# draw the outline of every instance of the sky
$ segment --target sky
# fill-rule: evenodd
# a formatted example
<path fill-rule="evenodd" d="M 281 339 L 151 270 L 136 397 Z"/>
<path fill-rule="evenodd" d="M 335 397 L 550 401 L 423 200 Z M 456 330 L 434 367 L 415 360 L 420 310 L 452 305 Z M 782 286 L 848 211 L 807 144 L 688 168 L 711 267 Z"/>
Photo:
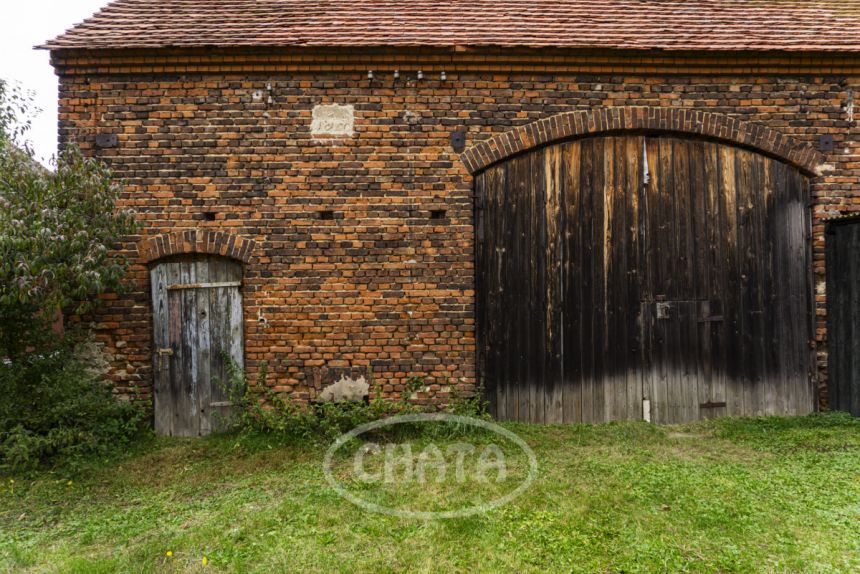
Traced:
<path fill-rule="evenodd" d="M 50 159 L 56 153 L 57 131 L 57 79 L 49 62 L 49 53 L 44 50 L 33 50 L 34 46 L 51 39 L 108 4 L 110 0 L 0 0 L 0 78 L 20 83 L 23 88 L 35 92 L 35 106 L 43 110 L 33 119 L 33 127 L 29 136 L 39 160 L 47 165 Z"/>

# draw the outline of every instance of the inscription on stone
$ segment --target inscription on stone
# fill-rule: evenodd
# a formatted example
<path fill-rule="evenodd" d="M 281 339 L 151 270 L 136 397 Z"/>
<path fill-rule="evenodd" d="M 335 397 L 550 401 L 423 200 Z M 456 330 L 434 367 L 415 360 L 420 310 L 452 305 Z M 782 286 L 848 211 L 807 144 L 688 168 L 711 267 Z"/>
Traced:
<path fill-rule="evenodd" d="M 311 132 L 314 137 L 331 137 L 352 136 L 354 124 L 354 107 L 351 105 L 330 104 L 332 105 L 318 105 L 314 107 L 312 114 Z"/>

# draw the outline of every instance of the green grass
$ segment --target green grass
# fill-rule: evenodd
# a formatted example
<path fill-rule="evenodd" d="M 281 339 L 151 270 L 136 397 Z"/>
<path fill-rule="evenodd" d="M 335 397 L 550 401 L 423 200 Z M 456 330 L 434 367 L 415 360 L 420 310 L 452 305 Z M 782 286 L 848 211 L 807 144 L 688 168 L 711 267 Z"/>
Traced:
<path fill-rule="evenodd" d="M 423 521 L 370 513 L 341 499 L 325 481 L 321 462 L 326 447 L 281 445 L 263 438 L 212 437 L 204 440 L 157 440 L 120 462 L 74 478 L 52 475 L 0 479 L 0 571 L 43 572 L 448 572 L 784 572 L 815 573 L 860 571 L 860 423 L 843 415 L 722 420 L 660 428 L 643 423 L 564 426 L 504 425 L 524 439 L 537 454 L 539 473 L 532 487 L 513 502 L 488 513 L 457 519 Z M 466 500 L 476 487 L 471 483 L 397 488 L 382 498 L 407 507 L 437 508 L 442 500 Z"/>

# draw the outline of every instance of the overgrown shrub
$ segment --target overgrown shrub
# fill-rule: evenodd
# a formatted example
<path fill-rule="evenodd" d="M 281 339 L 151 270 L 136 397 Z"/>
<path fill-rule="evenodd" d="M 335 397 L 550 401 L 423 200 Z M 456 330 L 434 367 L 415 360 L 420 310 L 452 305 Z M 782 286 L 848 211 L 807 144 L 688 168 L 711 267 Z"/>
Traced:
<path fill-rule="evenodd" d="M 223 383 L 231 395 L 231 399 L 238 409 L 232 424 L 233 430 L 252 433 L 271 434 L 287 440 L 314 441 L 325 441 L 330 440 L 360 425 L 392 416 L 428 412 L 440 412 L 436 406 L 415 405 L 405 398 L 398 400 L 384 399 L 377 394 L 367 401 L 316 402 L 300 405 L 294 403 L 265 385 L 267 366 L 263 364 L 257 378 L 257 385 L 248 386 L 244 371 L 226 356 L 230 380 Z M 442 412 L 481 418 L 487 417 L 484 403 L 478 392 L 475 396 L 463 397 L 454 395 Z M 460 434 L 465 429 L 458 425 L 434 425 L 434 432 L 444 432 L 452 430 Z M 424 385 L 421 378 L 414 376 L 406 386 L 414 390 Z M 404 426 L 399 431 L 410 431 Z M 412 395 L 407 389 L 405 396 Z"/>
<path fill-rule="evenodd" d="M 31 354 L 21 360 L 0 362 L 0 470 L 17 472 L 59 465 L 73 469 L 100 457 L 123 451 L 143 430 L 141 409 L 114 397 L 108 385 L 92 376 L 67 346 L 62 346 L 47 354 Z"/>

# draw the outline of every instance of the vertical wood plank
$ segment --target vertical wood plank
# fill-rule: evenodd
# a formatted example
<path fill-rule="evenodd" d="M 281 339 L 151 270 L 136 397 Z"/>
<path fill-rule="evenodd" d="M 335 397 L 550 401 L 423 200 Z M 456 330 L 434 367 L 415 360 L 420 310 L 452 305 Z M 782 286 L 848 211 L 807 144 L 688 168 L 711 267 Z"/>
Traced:
<path fill-rule="evenodd" d="M 741 367 L 742 355 L 741 347 L 742 327 L 741 321 L 740 282 L 738 247 L 738 195 L 735 156 L 735 150 L 726 146 L 719 146 L 720 188 L 720 218 L 723 231 L 723 240 L 722 295 L 725 327 L 725 349 L 726 389 L 727 415 L 732 416 L 740 416 L 743 412 L 743 392 L 741 383 L 742 371 Z"/>
<path fill-rule="evenodd" d="M 775 410 L 781 414 L 789 414 L 793 412 L 793 406 L 790 399 L 791 387 L 793 385 L 791 364 L 793 360 L 792 355 L 795 351 L 797 334 L 791 332 L 790 326 L 792 309 L 790 289 L 790 274 L 794 265 L 790 260 L 790 244 L 789 240 L 790 226 L 786 218 L 790 199 L 788 193 L 787 166 L 779 162 L 772 162 L 771 175 L 774 188 L 773 208 L 770 215 L 772 222 L 773 271 L 774 275 L 773 292 L 776 318 L 773 345 L 777 350 L 776 357 L 777 364 L 775 370 L 778 380 Z"/>
<path fill-rule="evenodd" d="M 714 175 L 713 163 L 709 173 L 704 142 L 692 141 L 690 147 L 691 224 L 693 245 L 691 267 L 693 271 L 694 290 L 693 299 L 697 302 L 692 311 L 692 318 L 696 341 L 693 351 L 695 359 L 694 371 L 697 382 L 690 414 L 692 421 L 701 418 L 708 418 L 713 414 L 713 409 L 700 409 L 699 405 L 714 401 L 711 324 L 707 319 L 711 316 L 711 275 L 712 269 L 711 252 L 712 228 L 707 212 L 709 200 L 708 178 Z"/>
<path fill-rule="evenodd" d="M 199 376 L 199 342 L 197 314 L 197 301 L 198 289 L 185 289 L 177 292 L 181 300 L 182 334 L 182 369 L 183 391 L 179 410 L 182 427 L 180 431 L 183 436 L 200 436 L 200 415 L 199 411 L 200 395 L 198 384 Z M 197 283 L 196 270 L 195 264 L 190 261 L 183 261 L 180 265 L 180 273 L 181 283 L 186 284 Z"/>
<path fill-rule="evenodd" d="M 667 377 L 665 370 L 666 358 L 664 354 L 665 344 L 664 336 L 658 329 L 655 304 L 658 297 L 666 298 L 663 268 L 666 258 L 664 217 L 666 198 L 662 188 L 667 185 L 664 181 L 664 153 L 660 138 L 646 138 L 645 145 L 649 176 L 649 180 L 643 195 L 645 212 L 644 217 L 645 269 L 646 279 L 643 283 L 642 315 L 644 320 L 643 337 L 644 359 L 648 382 L 647 386 L 651 408 L 651 417 L 653 422 L 661 422 L 669 419 L 669 393 Z"/>
<path fill-rule="evenodd" d="M 726 222 L 722 209 L 720 178 L 721 174 L 717 144 L 708 142 L 703 144 L 704 153 L 705 215 L 707 254 L 705 258 L 705 265 L 709 270 L 707 285 L 702 295 L 708 300 L 706 311 L 708 317 L 722 317 L 721 321 L 710 321 L 703 326 L 704 339 L 709 346 L 704 357 L 705 364 L 704 369 L 708 390 L 707 394 L 708 400 L 714 403 L 726 403 L 726 357 L 727 323 L 724 306 L 726 263 L 724 253 L 725 246 L 724 237 L 727 231 L 721 226 Z M 727 411 L 725 406 L 709 411 L 708 416 L 724 416 Z"/>
<path fill-rule="evenodd" d="M 512 194 L 509 198 L 508 203 L 511 218 L 510 235 L 511 244 L 510 255 L 512 273 L 508 277 L 510 293 L 510 308 L 512 323 L 508 330 L 511 341 L 509 349 L 511 385 L 510 392 L 512 403 L 513 420 L 528 421 L 529 413 L 527 409 L 528 393 L 524 387 L 527 371 L 525 363 L 528 344 L 528 334 L 523 332 L 522 326 L 528 321 L 528 294 L 523 279 L 527 273 L 527 260 L 523 244 L 526 231 L 523 214 L 526 210 L 525 200 L 527 192 L 528 158 L 524 156 L 511 161 L 509 176 L 512 183 Z"/>
<path fill-rule="evenodd" d="M 581 185 L 582 177 L 581 161 L 583 152 L 580 142 L 573 142 L 563 147 L 564 172 L 563 209 L 564 218 L 563 229 L 564 244 L 563 281 L 563 294 L 562 299 L 564 307 L 563 326 L 563 402 L 564 408 L 563 419 L 566 423 L 583 421 L 583 382 L 582 359 L 583 348 L 582 317 L 582 291 L 584 274 L 581 261 L 583 252 L 582 241 L 583 234 L 582 191 Z"/>
<path fill-rule="evenodd" d="M 790 326 L 795 334 L 797 350 L 794 354 L 791 365 L 793 382 L 791 397 L 795 412 L 806 413 L 812 409 L 813 397 L 810 381 L 811 355 L 808 342 L 812 336 L 811 309 L 809 278 L 809 250 L 810 246 L 807 189 L 808 182 L 794 169 L 788 180 L 788 190 L 789 200 L 788 207 L 789 235 L 792 270 L 789 283 L 790 297 L 793 309 Z"/>
<path fill-rule="evenodd" d="M 186 436 L 185 431 L 186 420 L 185 415 L 186 394 L 185 383 L 183 332 L 182 299 L 180 291 L 168 291 L 168 303 L 169 323 L 168 332 L 169 346 L 173 352 L 169 359 L 170 387 L 169 395 L 172 408 L 172 417 L 170 429 L 170 436 Z M 169 285 L 181 282 L 181 264 L 177 262 L 166 263 L 167 269 L 167 281 Z"/>
<path fill-rule="evenodd" d="M 529 155 L 527 188 L 525 203 L 526 209 L 524 213 L 526 232 L 522 242 L 526 261 L 526 271 L 523 277 L 527 294 L 528 306 L 528 317 L 521 326 L 527 335 L 528 350 L 525 356 L 525 374 L 524 389 L 527 393 L 525 408 L 529 414 L 528 421 L 532 423 L 543 423 L 544 403 L 542 372 L 544 364 L 544 352 L 545 332 L 543 321 L 545 314 L 545 298 L 543 257 L 545 246 L 542 242 L 542 217 L 545 210 L 541 202 L 543 192 L 546 148 Z"/>
<path fill-rule="evenodd" d="M 530 255 L 531 221 L 531 196 L 533 192 L 531 166 L 531 156 L 527 155 L 520 159 L 521 180 L 522 188 L 518 202 L 519 209 L 517 215 L 519 230 L 517 237 L 517 248 L 519 267 L 517 275 L 517 286 L 522 303 L 518 306 L 520 311 L 516 327 L 519 339 L 517 348 L 520 352 L 517 367 L 518 406 L 519 420 L 531 423 L 534 419 L 531 398 L 531 365 L 530 356 L 533 350 L 533 335 L 528 328 L 531 323 L 534 301 L 532 297 L 533 284 L 531 280 L 532 262 Z"/>
<path fill-rule="evenodd" d="M 595 164 L 597 155 L 594 139 L 581 142 L 580 178 L 580 198 L 582 202 L 581 217 L 581 274 L 580 278 L 581 290 L 580 300 L 581 304 L 582 331 L 581 346 L 582 383 L 582 422 L 588 423 L 596 422 L 594 405 L 596 393 L 595 379 L 597 375 L 594 362 L 595 335 L 593 326 L 595 319 L 597 307 L 593 294 L 595 287 L 594 269 L 597 265 L 594 242 L 596 222 L 599 221 L 595 213 L 594 204 L 596 195 L 602 201 L 595 182 Z"/>
<path fill-rule="evenodd" d="M 487 328 L 486 321 L 489 291 L 485 274 L 489 264 L 486 251 L 486 235 L 483 203 L 486 203 L 486 172 L 476 176 L 474 180 L 473 215 L 473 222 L 475 237 L 475 244 L 474 255 L 475 259 L 474 278 L 475 323 L 476 343 L 476 373 L 477 383 L 483 386 L 483 397 L 489 412 L 495 416 L 496 408 L 495 383 L 487 377 L 488 368 L 486 350 L 486 334 Z"/>
<path fill-rule="evenodd" d="M 599 323 L 601 327 L 601 342 L 599 349 L 602 365 L 600 379 L 602 392 L 602 411 L 601 422 L 613 420 L 614 394 L 616 384 L 614 358 L 614 350 L 609 341 L 615 334 L 615 321 L 614 292 L 618 286 L 613 284 L 613 261 L 616 248 L 615 230 L 617 217 L 615 199 L 618 194 L 616 187 L 616 154 L 615 145 L 618 138 L 605 136 L 603 156 L 603 217 L 602 232 L 600 237 L 602 261 L 601 286 L 602 317 Z"/>
<path fill-rule="evenodd" d="M 519 337 L 518 325 L 521 317 L 520 308 L 524 303 L 513 279 L 522 273 L 519 267 L 521 263 L 519 245 L 520 226 L 518 215 L 518 205 L 522 200 L 523 186 L 519 161 L 513 160 L 508 163 L 506 177 L 508 182 L 503 212 L 506 218 L 504 241 L 507 263 L 504 279 L 506 287 L 505 307 L 508 311 L 502 315 L 504 327 L 503 332 L 504 366 L 507 394 L 507 411 L 509 419 L 521 421 L 519 410 Z"/>
<path fill-rule="evenodd" d="M 844 410 L 841 390 L 842 378 L 842 368 L 845 362 L 842 356 L 842 347 L 845 337 L 842 328 L 845 323 L 842 315 L 845 308 L 843 300 L 845 294 L 840 281 L 845 274 L 841 267 L 843 256 L 841 252 L 842 239 L 844 231 L 840 225 L 832 223 L 827 225 L 825 236 L 825 254 L 827 309 L 826 313 L 827 327 L 828 366 L 827 394 L 828 406 L 831 411 Z"/>
<path fill-rule="evenodd" d="M 626 197 L 625 202 L 625 251 L 624 262 L 626 273 L 626 298 L 623 309 L 626 316 L 626 331 L 623 346 L 625 370 L 624 376 L 626 391 L 625 418 L 629 420 L 641 420 L 643 416 L 643 372 L 644 366 L 641 361 L 641 334 L 640 315 L 641 281 L 643 265 L 641 246 L 640 202 L 644 189 L 644 136 L 627 137 L 624 155 L 627 159 L 624 188 Z"/>
<path fill-rule="evenodd" d="M 593 421 L 598 422 L 606 422 L 607 369 L 608 339 L 607 333 L 608 317 L 608 268 L 607 239 L 610 229 L 609 224 L 611 220 L 611 190 L 613 166 L 610 155 L 607 150 L 609 138 L 595 138 L 593 159 L 594 181 L 593 207 L 594 211 L 594 232 L 592 236 L 594 258 L 592 296 L 596 313 L 592 323 L 592 360 L 594 367 Z"/>
<path fill-rule="evenodd" d="M 544 262 L 545 270 L 545 319 L 544 382 L 546 398 L 544 422 L 555 424 L 563 422 L 563 388 L 561 379 L 563 332 L 562 325 L 563 317 L 561 292 L 562 271 L 561 273 L 562 241 L 560 227 L 561 212 L 560 199 L 560 189 L 563 178 L 562 151 L 560 146 L 554 146 L 546 150 L 545 176 L 544 225 L 544 240 L 546 247 Z"/>
<path fill-rule="evenodd" d="M 160 435 L 171 435 L 173 416 L 173 405 L 170 392 L 170 357 L 159 353 L 159 349 L 168 349 L 170 345 L 169 336 L 169 313 L 167 287 L 167 264 L 161 263 L 151 269 L 150 276 L 153 306 L 153 359 L 154 431 Z"/>
<path fill-rule="evenodd" d="M 690 140 L 672 139 L 672 152 L 675 229 L 672 258 L 675 264 L 672 274 L 675 285 L 674 299 L 679 301 L 677 318 L 670 319 L 675 323 L 677 345 L 673 351 L 673 360 L 676 382 L 678 411 L 675 420 L 682 421 L 694 420 L 698 415 L 698 378 L 696 357 L 697 353 L 697 320 L 689 302 L 695 298 L 697 278 L 693 275 L 693 255 L 695 251 L 693 222 L 692 189 L 693 170 L 691 166 L 690 155 L 692 144 Z"/>
<path fill-rule="evenodd" d="M 753 251 L 751 259 L 754 278 L 751 282 L 752 290 L 750 294 L 754 310 L 751 315 L 752 363 L 753 393 L 756 415 L 760 416 L 766 414 L 767 376 L 765 369 L 765 334 L 766 310 L 764 306 L 764 289 L 769 286 L 767 263 L 763 233 L 766 216 L 766 202 L 767 191 L 764 172 L 765 156 L 747 151 L 743 152 L 750 156 L 751 176 L 752 217 L 751 244 Z"/>
<path fill-rule="evenodd" d="M 241 292 L 239 288 L 235 287 L 229 288 L 230 310 L 230 353 L 232 358 L 241 368 L 245 368 L 244 353 L 244 318 Z M 230 267 L 231 281 L 237 281 L 241 280 L 242 273 L 240 264 L 232 261 L 227 263 Z"/>
<path fill-rule="evenodd" d="M 229 332 L 227 288 L 215 288 L 209 295 L 210 353 L 210 375 L 214 382 L 212 386 L 209 410 L 213 419 L 222 415 L 222 409 L 211 406 L 212 402 L 221 403 L 227 401 L 230 394 L 230 382 L 225 354 L 229 352 L 229 346 L 227 339 Z M 209 277 L 212 282 L 227 282 L 226 260 L 215 258 L 209 261 Z"/>
<path fill-rule="evenodd" d="M 499 420 L 512 420 L 509 402 L 509 373 L 507 366 L 506 332 L 508 315 L 504 310 L 508 309 L 508 291 L 506 287 L 506 278 L 508 274 L 509 253 L 506 252 L 507 244 L 509 218 L 506 203 L 509 199 L 509 184 L 506 178 L 507 171 L 504 165 L 493 170 L 488 181 L 488 208 L 488 213 L 497 213 L 492 225 L 488 225 L 488 232 L 492 239 L 487 239 L 489 256 L 493 262 L 491 267 L 487 270 L 492 286 L 491 293 L 495 293 L 495 301 L 490 308 L 492 315 L 488 319 L 488 344 L 493 347 L 487 351 L 492 358 L 493 370 L 497 392 L 497 416 Z"/>
<path fill-rule="evenodd" d="M 701 343 L 699 339 L 699 325 L 698 321 L 699 303 L 695 301 L 677 302 L 678 312 L 677 323 L 680 335 L 678 361 L 680 373 L 680 378 L 683 387 L 682 402 L 678 422 L 688 422 L 699 419 L 698 398 L 698 379 L 699 355 Z"/>
<path fill-rule="evenodd" d="M 739 150 L 735 150 L 735 155 L 738 197 L 737 211 L 738 215 L 738 250 L 739 280 L 738 288 L 741 313 L 740 324 L 740 334 L 741 352 L 739 357 L 741 369 L 740 385 L 742 410 L 741 414 L 745 416 L 755 416 L 755 406 L 753 392 L 755 383 L 753 369 L 754 369 L 752 353 L 754 345 L 753 338 L 753 315 L 755 311 L 753 295 L 753 283 L 756 279 L 754 268 L 754 250 L 752 233 L 753 217 L 751 169 L 749 156 Z"/>
<path fill-rule="evenodd" d="M 676 272 L 678 266 L 676 228 L 678 223 L 675 203 L 677 194 L 676 187 L 674 152 L 674 142 L 672 138 L 661 138 L 659 142 L 660 185 L 657 191 L 659 197 L 656 226 L 659 230 L 657 266 L 660 272 L 660 285 L 655 289 L 657 297 L 661 297 L 668 302 L 677 301 L 681 295 L 677 286 L 679 282 Z M 677 361 L 680 332 L 677 306 L 669 304 L 670 319 L 656 319 L 658 337 L 661 385 L 665 386 L 665 402 L 664 415 L 659 422 L 672 422 L 680 419 L 682 400 L 681 378 Z"/>
<path fill-rule="evenodd" d="M 762 371 L 762 412 L 766 415 L 774 415 L 782 412 L 779 406 L 778 388 L 780 384 L 780 373 L 778 359 L 778 325 L 781 319 L 779 305 L 777 299 L 776 272 L 778 265 L 776 261 L 775 244 L 774 239 L 776 235 L 775 222 L 773 215 L 774 210 L 776 179 L 778 175 L 777 162 L 768 158 L 760 158 L 761 198 L 759 204 L 760 215 L 758 237 L 760 249 L 760 268 L 761 288 L 760 292 L 761 310 L 761 342 L 760 346 L 762 357 L 760 364 Z"/>
<path fill-rule="evenodd" d="M 853 226 L 840 225 L 836 228 L 841 246 L 839 264 L 836 271 L 839 278 L 837 292 L 843 294 L 836 312 L 839 317 L 840 329 L 834 332 L 837 353 L 834 359 L 837 364 L 837 371 L 832 375 L 838 378 L 839 396 L 838 410 L 855 414 L 854 405 L 857 394 L 857 386 L 851 382 L 857 370 L 857 359 L 853 354 L 853 342 L 858 336 L 856 329 L 856 309 L 859 302 L 855 286 L 858 278 L 857 265 L 850 260 L 857 247 L 857 234 Z"/>
<path fill-rule="evenodd" d="M 607 250 L 607 327 L 606 338 L 608 363 L 606 373 L 606 419 L 611 420 L 627 420 L 627 328 L 630 311 L 627 307 L 627 292 L 628 282 L 627 269 L 628 229 L 628 165 L 636 160 L 636 156 L 628 157 L 628 143 L 635 138 L 623 137 L 613 137 L 611 150 L 607 145 L 607 154 L 612 153 L 612 183 L 609 187 L 611 195 L 607 203 L 610 207 L 607 211 L 609 221 L 607 223 L 608 236 L 606 240 Z"/>
<path fill-rule="evenodd" d="M 198 435 L 209 435 L 213 430 L 212 412 L 208 405 L 212 402 L 213 383 L 211 375 L 211 325 L 209 313 L 211 289 L 206 289 L 194 290 L 195 306 L 193 311 L 197 329 L 196 348 L 195 353 L 197 370 L 195 380 L 198 396 Z M 209 258 L 200 257 L 188 265 L 194 265 L 195 275 L 195 280 L 200 283 L 206 283 L 210 282 L 209 265 Z"/>
<path fill-rule="evenodd" d="M 797 313 L 805 319 L 805 338 L 802 342 L 807 351 L 804 357 L 802 368 L 807 398 L 806 404 L 799 410 L 800 414 L 818 411 L 819 398 L 818 381 L 816 365 L 817 361 L 817 351 L 815 343 L 816 318 L 815 303 L 815 273 L 813 263 L 812 198 L 811 181 L 795 170 L 793 175 L 798 178 L 801 190 L 800 195 L 803 216 L 802 221 L 802 265 L 806 271 L 801 302 L 799 306 L 802 310 Z M 855 360 L 860 356 L 860 340 L 856 340 Z M 860 320 L 860 308 L 854 307 L 853 311 Z M 860 413 L 860 399 L 858 399 L 858 408 L 856 412 Z"/>

